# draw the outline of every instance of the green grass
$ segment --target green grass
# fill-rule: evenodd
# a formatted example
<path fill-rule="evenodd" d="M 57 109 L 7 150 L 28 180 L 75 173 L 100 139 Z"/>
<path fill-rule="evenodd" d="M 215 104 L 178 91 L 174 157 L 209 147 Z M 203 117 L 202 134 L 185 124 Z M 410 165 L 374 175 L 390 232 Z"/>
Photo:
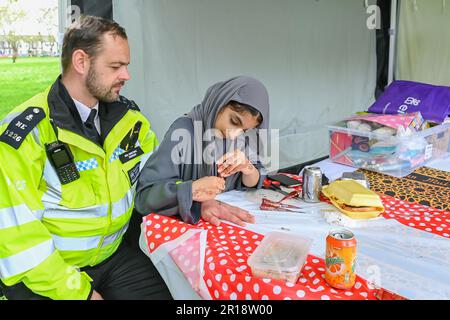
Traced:
<path fill-rule="evenodd" d="M 0 119 L 3 119 L 11 110 L 45 89 L 52 84 L 60 73 L 60 58 L 47 57 L 49 58 L 19 58 L 14 65 L 11 59 L 0 58 Z"/>

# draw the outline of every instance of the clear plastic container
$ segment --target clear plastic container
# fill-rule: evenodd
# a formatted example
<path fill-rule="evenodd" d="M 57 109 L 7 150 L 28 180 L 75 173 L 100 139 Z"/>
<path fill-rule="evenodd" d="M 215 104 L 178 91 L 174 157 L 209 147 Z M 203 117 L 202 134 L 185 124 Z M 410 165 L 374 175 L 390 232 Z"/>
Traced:
<path fill-rule="evenodd" d="M 252 270 L 253 276 L 260 278 L 282 280 L 292 283 L 296 283 L 300 276 L 302 269 L 307 257 L 312 243 L 312 239 L 297 235 L 279 232 L 272 232 L 267 235 L 248 260 L 248 263 Z"/>
<path fill-rule="evenodd" d="M 404 137 L 377 134 L 372 132 L 365 132 L 347 128 L 345 120 L 328 127 L 330 136 L 330 158 L 333 162 L 353 167 L 360 168 L 385 174 L 397 177 L 403 177 L 409 175 L 417 169 L 435 160 L 442 160 L 450 158 L 450 124 L 444 124 L 422 131 L 417 132 L 410 136 Z"/>

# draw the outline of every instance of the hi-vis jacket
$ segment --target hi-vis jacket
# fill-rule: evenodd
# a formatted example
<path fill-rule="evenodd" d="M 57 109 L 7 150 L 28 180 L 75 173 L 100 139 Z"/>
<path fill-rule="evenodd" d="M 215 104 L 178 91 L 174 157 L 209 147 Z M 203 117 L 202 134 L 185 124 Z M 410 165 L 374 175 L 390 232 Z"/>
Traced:
<path fill-rule="evenodd" d="M 83 130 L 80 115 L 59 78 L 52 87 L 18 107 L 0 123 L 0 280 L 9 287 L 22 281 L 34 293 L 53 299 L 87 299 L 92 291 L 88 274 L 79 272 L 79 268 L 97 265 L 112 255 L 118 247 L 127 228 L 134 204 L 135 186 L 139 172 L 158 143 L 149 123 L 133 102 L 121 97 L 120 101 L 112 103 L 100 103 L 99 110 L 103 147 L 88 139 Z M 66 144 L 71 150 L 80 178 L 68 184 L 62 183 L 47 155 L 46 146 L 57 141 Z"/>

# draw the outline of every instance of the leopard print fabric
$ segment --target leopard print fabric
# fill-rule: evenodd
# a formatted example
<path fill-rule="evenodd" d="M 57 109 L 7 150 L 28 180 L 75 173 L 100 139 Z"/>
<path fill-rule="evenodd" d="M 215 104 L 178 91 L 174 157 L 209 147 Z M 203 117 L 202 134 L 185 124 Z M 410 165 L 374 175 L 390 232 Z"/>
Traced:
<path fill-rule="evenodd" d="M 417 170 L 409 176 L 402 178 L 397 178 L 377 173 L 364 170 L 360 170 L 357 172 L 363 172 L 370 184 L 372 190 L 378 193 L 390 196 L 412 203 L 417 203 L 437 209 L 446 211 L 450 210 L 450 173 L 426 167 Z"/>

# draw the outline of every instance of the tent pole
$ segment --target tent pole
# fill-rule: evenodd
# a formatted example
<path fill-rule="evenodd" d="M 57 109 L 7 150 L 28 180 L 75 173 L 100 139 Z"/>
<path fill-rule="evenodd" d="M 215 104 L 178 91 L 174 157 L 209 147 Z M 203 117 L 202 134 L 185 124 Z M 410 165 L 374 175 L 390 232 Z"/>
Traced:
<path fill-rule="evenodd" d="M 64 34 L 67 26 L 67 22 L 68 10 L 71 4 L 71 0 L 58 0 L 58 22 L 59 20 L 58 27 L 58 45 L 61 53 Z"/>
<path fill-rule="evenodd" d="M 389 34 L 390 34 L 389 58 L 388 83 L 389 86 L 394 80 L 394 78 L 396 63 L 396 59 L 395 54 L 396 56 L 397 36 L 398 35 L 397 28 L 397 10 L 398 0 L 391 0 L 391 18 Z"/>

